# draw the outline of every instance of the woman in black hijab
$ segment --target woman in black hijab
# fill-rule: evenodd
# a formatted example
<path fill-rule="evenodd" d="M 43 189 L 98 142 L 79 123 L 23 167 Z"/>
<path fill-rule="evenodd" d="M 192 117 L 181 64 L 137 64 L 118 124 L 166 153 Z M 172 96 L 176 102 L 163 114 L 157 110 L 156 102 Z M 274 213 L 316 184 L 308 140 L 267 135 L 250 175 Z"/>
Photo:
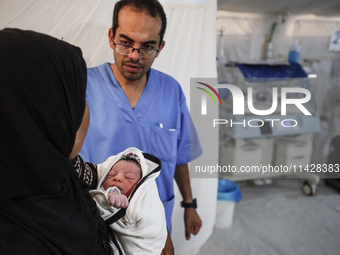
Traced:
<path fill-rule="evenodd" d="M 77 154 L 87 129 L 88 118 L 85 113 L 86 66 L 81 55 L 80 49 L 60 40 L 36 32 L 13 29 L 0 30 L 0 198 L 0 254 L 37 254 L 41 255 L 54 254 L 109 254 L 107 231 L 105 224 L 97 212 L 95 204 L 89 195 L 87 185 L 78 178 L 73 168 L 70 158 Z"/>

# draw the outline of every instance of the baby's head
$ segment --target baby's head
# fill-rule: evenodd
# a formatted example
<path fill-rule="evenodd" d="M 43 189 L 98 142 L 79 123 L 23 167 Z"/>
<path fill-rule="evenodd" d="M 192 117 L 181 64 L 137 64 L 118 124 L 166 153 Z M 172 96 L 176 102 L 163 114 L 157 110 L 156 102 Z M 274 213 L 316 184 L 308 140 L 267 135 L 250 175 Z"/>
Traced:
<path fill-rule="evenodd" d="M 120 159 L 112 166 L 103 184 L 104 191 L 110 187 L 115 186 L 119 189 L 121 193 L 129 197 L 132 191 L 141 178 L 142 176 L 142 171 L 140 163 L 140 158 L 136 154 L 130 153 L 126 155 L 122 155 Z"/>

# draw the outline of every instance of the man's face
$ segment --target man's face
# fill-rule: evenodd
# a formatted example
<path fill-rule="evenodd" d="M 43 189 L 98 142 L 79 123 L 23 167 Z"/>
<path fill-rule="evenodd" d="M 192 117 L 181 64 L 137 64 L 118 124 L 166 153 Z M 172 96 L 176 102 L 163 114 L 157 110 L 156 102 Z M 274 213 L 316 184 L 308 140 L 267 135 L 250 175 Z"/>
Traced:
<path fill-rule="evenodd" d="M 160 39 L 159 33 L 161 29 L 161 19 L 158 17 L 154 18 L 146 13 L 137 11 L 132 7 L 126 6 L 121 9 L 118 16 L 118 27 L 117 27 L 114 39 L 112 29 L 110 29 L 109 34 L 110 46 L 114 51 L 114 55 L 115 63 L 122 76 L 127 80 L 134 81 L 141 79 L 151 67 L 156 56 L 157 57 L 160 51 L 165 46 L 163 41 L 159 47 Z M 151 58 L 141 58 L 137 50 L 128 55 L 122 55 L 116 51 L 114 43 L 128 45 L 137 48 L 147 48 L 152 47 L 159 50 L 155 57 Z"/>

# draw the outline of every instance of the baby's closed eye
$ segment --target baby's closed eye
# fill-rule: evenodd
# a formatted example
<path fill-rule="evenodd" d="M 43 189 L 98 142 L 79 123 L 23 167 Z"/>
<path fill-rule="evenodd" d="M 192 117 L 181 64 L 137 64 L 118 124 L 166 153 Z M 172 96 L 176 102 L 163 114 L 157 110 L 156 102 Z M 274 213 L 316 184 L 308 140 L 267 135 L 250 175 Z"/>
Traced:
<path fill-rule="evenodd" d="M 133 174 L 126 174 L 125 177 L 126 179 L 131 180 L 136 180 L 137 178 L 137 176 Z"/>

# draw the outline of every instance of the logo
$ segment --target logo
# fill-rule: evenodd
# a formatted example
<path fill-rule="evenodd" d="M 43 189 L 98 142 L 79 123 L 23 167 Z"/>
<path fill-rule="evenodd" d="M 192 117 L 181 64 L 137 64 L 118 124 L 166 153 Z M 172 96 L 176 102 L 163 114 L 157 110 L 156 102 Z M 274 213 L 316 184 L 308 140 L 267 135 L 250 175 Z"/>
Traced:
<path fill-rule="evenodd" d="M 219 89 L 228 89 L 232 95 L 233 107 L 233 115 L 244 115 L 245 113 L 244 107 L 246 102 L 249 110 L 252 114 L 260 116 L 264 116 L 269 115 L 273 113 L 277 110 L 278 104 L 278 98 L 280 98 L 281 103 L 280 107 L 281 111 L 281 115 L 287 115 L 287 105 L 294 105 L 305 115 L 312 115 L 306 108 L 303 104 L 308 102 L 311 98 L 311 94 L 310 91 L 304 88 L 296 87 L 280 87 L 280 96 L 278 93 L 278 87 L 272 87 L 272 106 L 268 109 L 256 109 L 253 102 L 253 88 L 248 86 L 247 91 L 247 102 L 245 100 L 245 96 L 242 90 L 238 87 L 234 85 L 228 84 L 219 84 L 213 88 L 213 87 L 207 84 L 200 82 L 196 82 L 207 87 L 214 92 L 217 96 L 222 107 L 222 102 L 220 97 L 217 92 L 214 88 Z M 206 94 L 203 94 L 201 98 L 201 115 L 207 115 L 207 107 Z M 209 94 L 217 105 L 216 101 L 213 96 L 208 90 L 198 87 L 197 88 L 202 90 Z M 298 94 L 302 96 L 293 98 L 289 98 L 288 94 Z"/>
<path fill-rule="evenodd" d="M 207 99 L 206 94 L 202 94 L 201 101 L 201 113 L 202 115 L 206 115 L 207 113 Z M 211 86 L 205 83 L 200 82 L 196 82 L 198 83 L 205 86 L 211 90 L 216 95 L 219 100 L 221 107 L 222 105 L 222 101 L 219 95 L 215 89 Z M 216 106 L 217 106 L 216 100 L 215 99 L 213 95 L 206 89 L 200 87 L 196 87 L 206 92 L 213 100 Z"/>

